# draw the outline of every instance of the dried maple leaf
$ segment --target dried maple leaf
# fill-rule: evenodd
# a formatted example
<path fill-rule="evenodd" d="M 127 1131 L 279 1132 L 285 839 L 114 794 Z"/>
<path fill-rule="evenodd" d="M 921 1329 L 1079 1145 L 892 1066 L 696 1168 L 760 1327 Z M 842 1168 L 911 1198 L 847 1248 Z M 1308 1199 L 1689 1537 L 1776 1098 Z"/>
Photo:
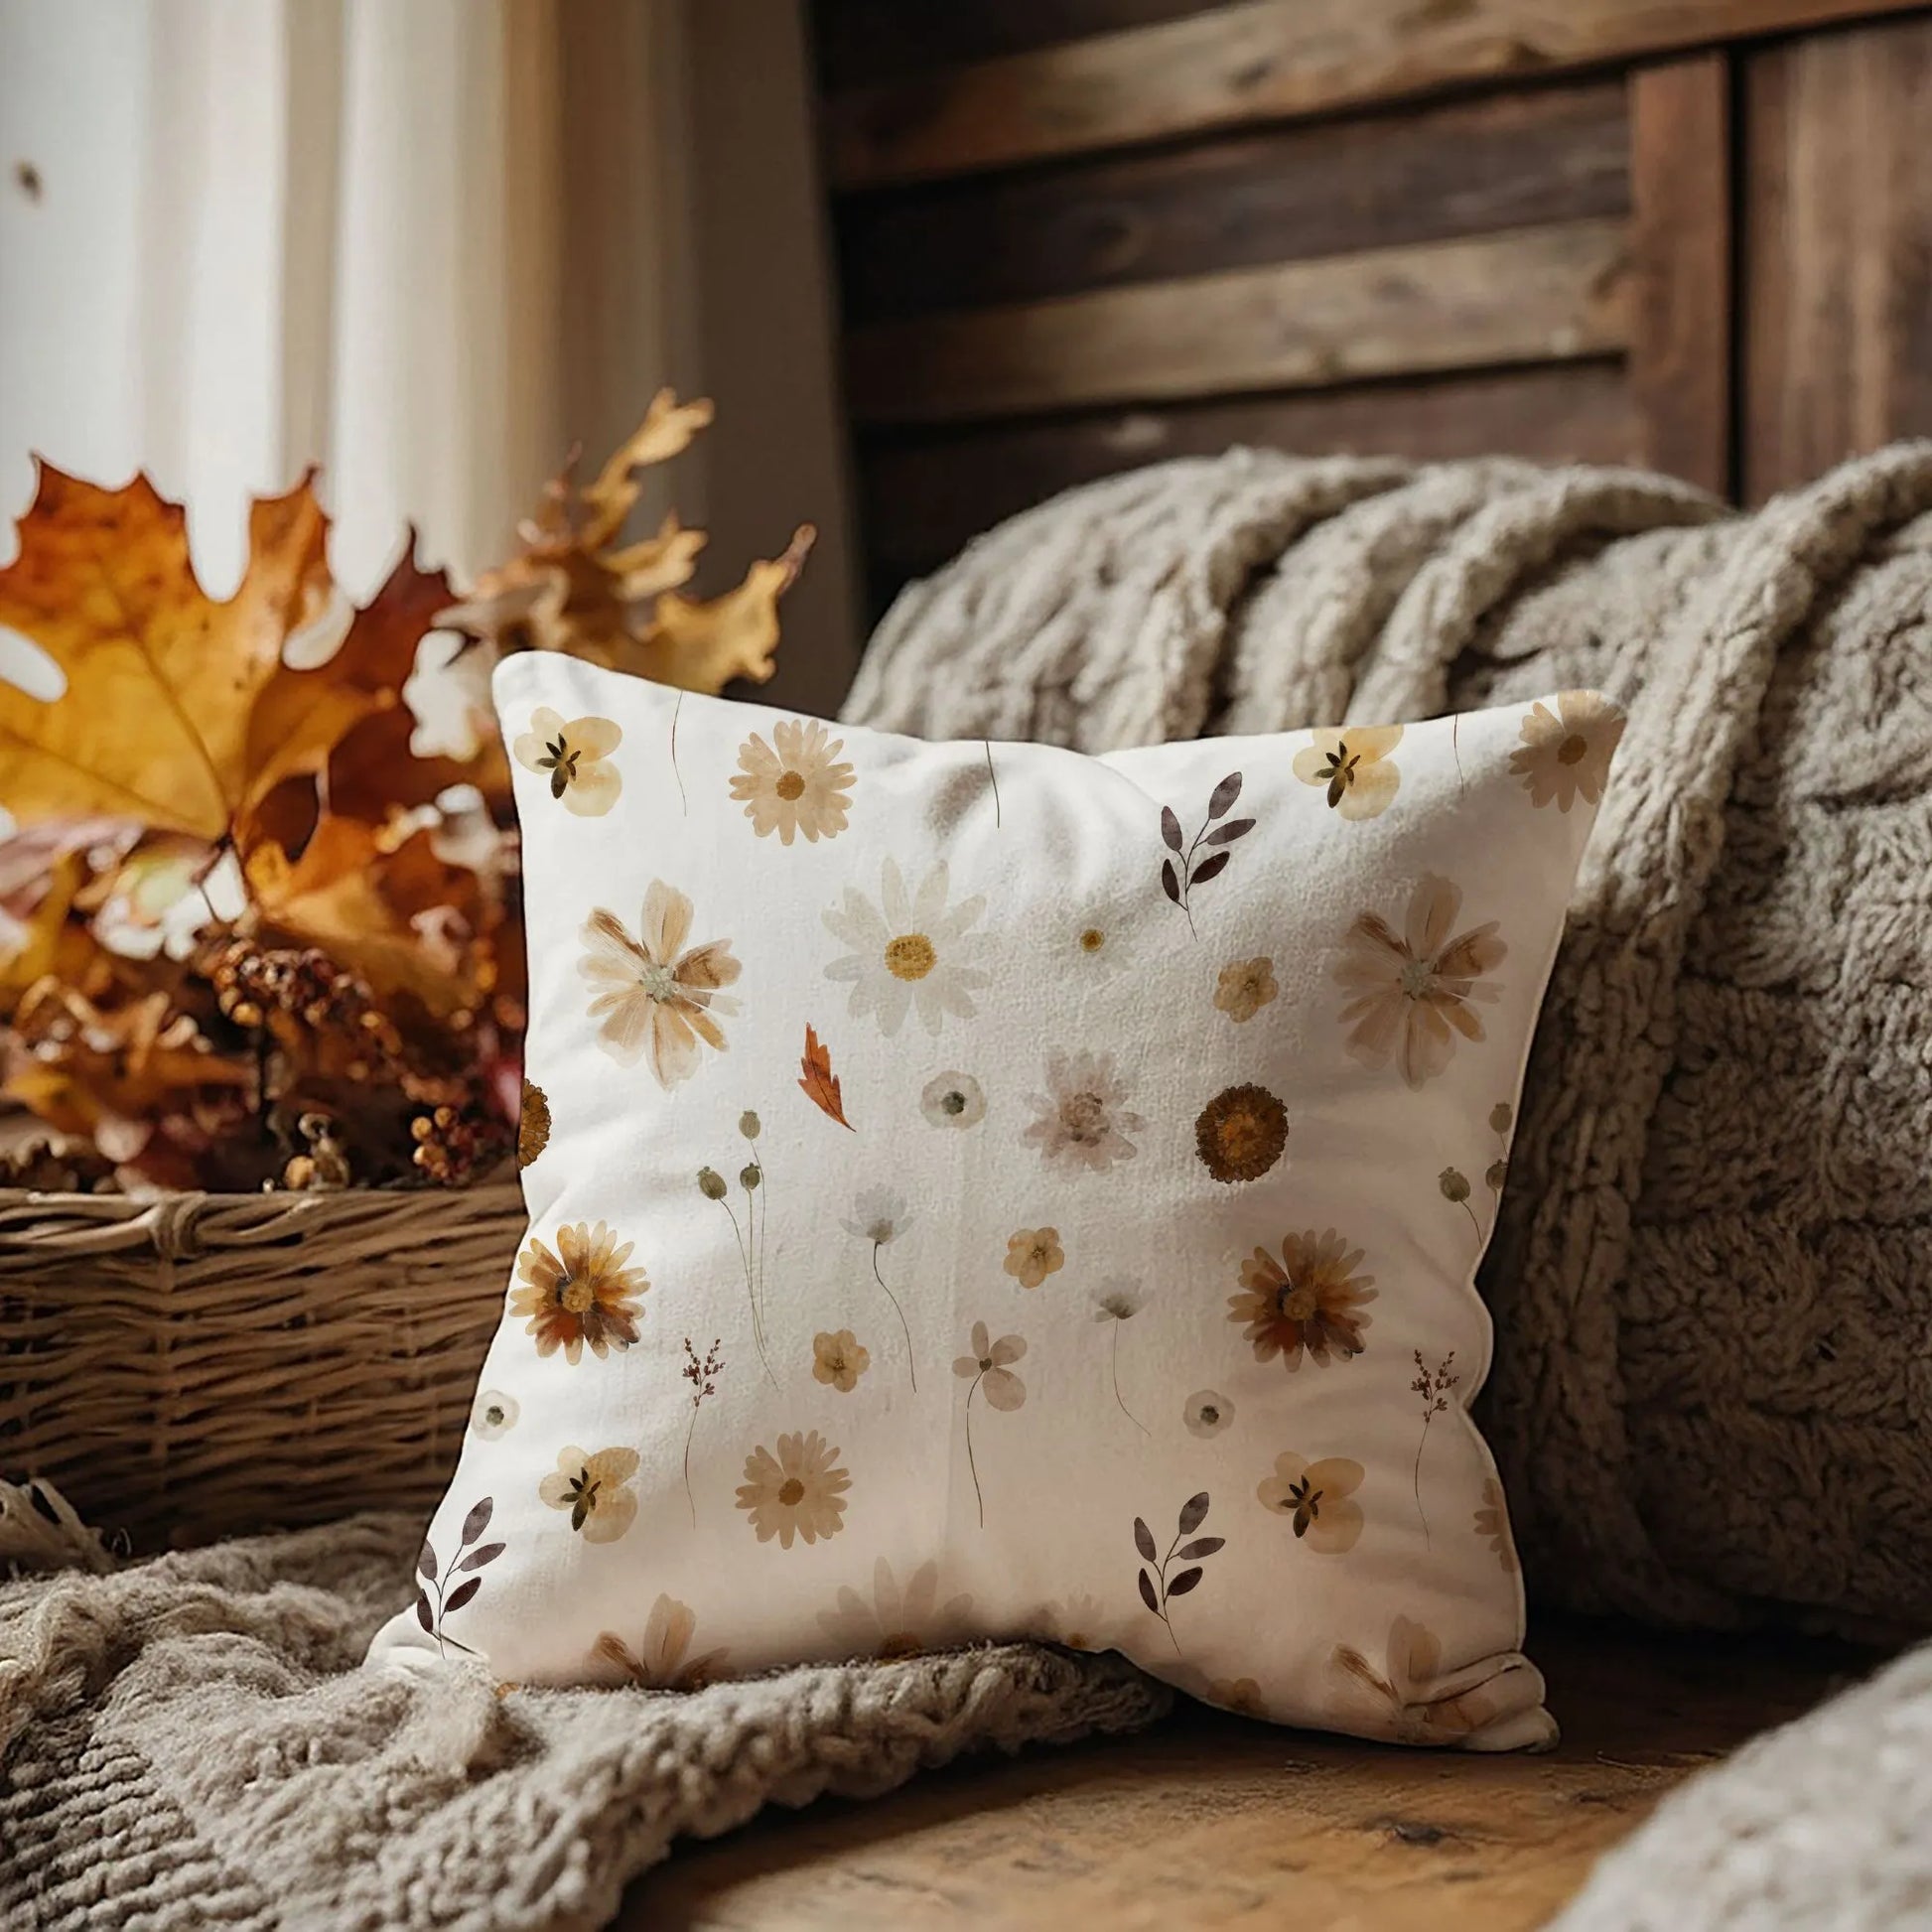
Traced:
<path fill-rule="evenodd" d="M 656 621 L 639 641 L 631 668 L 654 681 L 692 691 L 715 694 L 737 677 L 759 683 L 769 680 L 775 669 L 772 654 L 779 637 L 777 599 L 793 584 L 817 534 L 810 524 L 798 527 L 785 551 L 775 560 L 754 562 L 741 586 L 717 599 L 698 603 L 671 592 L 658 601 Z"/>
<path fill-rule="evenodd" d="M 681 406 L 668 386 L 654 394 L 640 428 L 609 458 L 596 480 L 580 493 L 592 514 L 581 536 L 586 546 L 595 549 L 607 544 L 621 529 L 642 490 L 637 473 L 680 455 L 714 419 L 714 404 L 702 398 Z"/>
<path fill-rule="evenodd" d="M 302 670 L 284 659 L 289 642 L 348 615 L 325 563 L 327 524 L 307 477 L 288 495 L 256 501 L 249 515 L 249 561 L 232 599 L 209 600 L 194 573 L 184 512 L 139 476 L 118 491 L 100 488 L 42 464 L 36 499 L 19 523 L 20 554 L 0 572 L 0 621 L 38 644 L 66 676 L 66 692 L 50 703 L 0 682 L 0 739 L 9 764 L 7 804 L 22 823 L 86 812 L 111 812 L 214 842 L 246 833 L 250 810 L 262 796 L 290 774 L 320 770 L 333 744 L 360 717 L 396 704 L 431 616 L 448 601 L 447 582 L 405 558 L 367 609 L 351 617 L 342 647 L 326 664 Z"/>
<path fill-rule="evenodd" d="M 801 1061 L 802 1075 L 797 1084 L 815 1106 L 838 1124 L 856 1132 L 843 1113 L 840 1080 L 832 1073 L 829 1051 L 819 1040 L 810 1023 L 806 1026 L 805 1048 Z"/>

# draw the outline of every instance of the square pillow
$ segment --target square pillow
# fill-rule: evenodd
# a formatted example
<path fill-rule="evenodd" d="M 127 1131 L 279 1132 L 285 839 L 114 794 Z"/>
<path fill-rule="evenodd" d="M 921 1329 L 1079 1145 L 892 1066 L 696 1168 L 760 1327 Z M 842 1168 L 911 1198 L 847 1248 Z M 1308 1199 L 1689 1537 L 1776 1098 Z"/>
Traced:
<path fill-rule="evenodd" d="M 427 1534 L 417 1603 L 376 1638 L 377 1655 L 483 1659 L 504 1681 L 679 1686 L 795 1663 L 1021 1635 L 1121 1653 L 1194 1695 L 1242 1712 L 1379 1737 L 1499 1748 L 1550 1741 L 1541 1676 L 1522 1654 L 1523 1595 L 1495 1468 L 1466 1412 L 1491 1359 L 1489 1320 L 1471 1281 L 1495 1213 L 1531 1032 L 1622 719 L 1591 693 L 1431 723 L 1165 745 L 1091 758 L 1044 746 L 923 742 L 661 688 L 547 653 L 504 661 L 494 691 L 515 763 L 531 960 L 522 1176 L 531 1217 L 454 1481 Z"/>

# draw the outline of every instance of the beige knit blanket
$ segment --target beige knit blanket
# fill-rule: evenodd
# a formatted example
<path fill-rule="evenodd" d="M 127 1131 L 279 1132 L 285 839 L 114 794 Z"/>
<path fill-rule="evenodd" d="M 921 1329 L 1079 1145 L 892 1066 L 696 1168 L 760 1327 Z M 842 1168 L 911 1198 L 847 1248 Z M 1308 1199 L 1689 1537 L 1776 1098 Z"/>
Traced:
<path fill-rule="evenodd" d="M 242 1541 L 121 1569 L 0 1584 L 0 1925 L 8 1932 L 196 1932 L 207 1927 L 348 1932 L 460 1927 L 466 1932 L 541 1932 L 606 1924 L 627 1880 L 664 1857 L 675 1837 L 722 1833 L 769 1802 L 797 1804 L 825 1792 L 870 1796 L 966 1752 L 1059 1741 L 1138 1726 L 1165 1711 L 1170 1694 L 1120 1661 L 1008 1645 L 884 1664 L 813 1668 L 682 1694 L 604 1690 L 496 1693 L 483 1673 L 425 1684 L 357 1668 L 373 1628 L 407 1602 L 422 1523 L 413 1517 L 363 1516 L 331 1528 Z M 60 1556 L 52 1526 L 20 1522 L 23 1491 L 0 1493 L 30 1554 Z"/>
<path fill-rule="evenodd" d="M 1255 451 L 1157 466 L 1076 490 L 1007 523 L 900 598 L 880 626 L 847 707 L 851 719 L 927 735 L 1045 739 L 1093 751 L 1180 736 L 1405 720 L 1595 684 L 1629 705 L 1628 725 L 1547 1002 L 1483 1291 L 1496 1316 L 1496 1362 L 1481 1414 L 1502 1468 L 1533 1593 L 1542 1600 L 1719 1626 L 1771 1614 L 1932 1629 L 1932 443 L 1884 450 L 1746 516 L 1656 476 L 1598 470 L 1294 459 Z M 1493 1152 L 1444 1149 L 1444 1165 L 1482 1164 Z"/>

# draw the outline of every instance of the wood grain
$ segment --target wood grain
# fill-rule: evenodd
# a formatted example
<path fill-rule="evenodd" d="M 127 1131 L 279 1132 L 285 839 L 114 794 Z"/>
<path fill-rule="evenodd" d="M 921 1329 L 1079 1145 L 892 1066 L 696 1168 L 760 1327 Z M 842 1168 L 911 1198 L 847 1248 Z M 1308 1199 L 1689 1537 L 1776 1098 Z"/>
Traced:
<path fill-rule="evenodd" d="M 1731 491 L 1732 392 L 1730 69 L 1728 56 L 1716 52 L 1637 70 L 1630 78 L 1632 336 L 1629 369 L 1635 406 L 1646 430 L 1642 455 L 1645 465 L 1726 495 Z"/>
<path fill-rule="evenodd" d="M 1541 1924 L 1577 1890 L 1593 1860 L 1637 1825 L 1671 1787 L 1765 1726 L 1799 1715 L 1835 1687 L 1837 1673 L 1865 1660 L 1820 1645 L 1780 1652 L 1745 1640 L 1672 1640 L 1581 1626 L 1534 1634 L 1567 1737 L 1551 1756 L 1475 1757 L 1401 1750 L 1279 1730 L 1191 1709 L 1146 1736 L 938 1773 L 865 1807 L 823 1802 L 794 1819 L 774 1815 L 711 1847 L 687 1850 L 632 1889 L 618 1926 L 675 1932 L 865 1932 L 869 1928 L 1119 1928 L 1121 1932 L 1174 1932 L 1174 1928 L 1370 1927 L 1387 1932 L 1513 1932 Z"/>
<path fill-rule="evenodd" d="M 1838 461 L 1897 437 L 1932 433 L 1932 20 L 1922 18 L 1796 42 L 1753 54 L 1746 69 L 1743 311 L 1743 491 L 1752 501 L 1810 479 Z"/>
<path fill-rule="evenodd" d="M 826 104 L 828 163 L 834 188 L 849 190 L 991 169 L 1410 97 L 1469 82 L 1522 79 L 1909 9 L 1917 0 L 1245 0 L 1238 4 L 974 64 L 926 77 L 844 90 Z"/>
<path fill-rule="evenodd" d="M 1601 219 L 1192 278 L 964 314 L 874 325 L 847 338 L 847 394 L 854 418 L 862 423 L 964 420 L 1083 405 L 1332 384 L 1369 377 L 1589 356 L 1619 349 L 1628 342 L 1625 223 Z"/>
<path fill-rule="evenodd" d="M 1029 423 L 902 433 L 862 442 L 858 456 L 861 515 L 875 610 L 907 579 L 934 570 L 980 531 L 1065 488 L 1155 461 L 1215 454 L 1244 444 L 1303 454 L 1400 455 L 1428 462 L 1508 452 L 1537 461 L 1626 464 L 1638 461 L 1646 441 L 1619 364 L 1592 361 L 1311 391 L 1122 409 Z"/>
<path fill-rule="evenodd" d="M 1626 212 L 1630 201 L 1628 120 L 1623 84 L 1610 80 L 1546 87 L 1317 128 L 1282 128 L 1115 160 L 1072 162 L 1027 173 L 980 178 L 848 199 L 837 212 L 844 313 L 848 326 L 943 310 L 1039 299 L 1089 289 Z"/>

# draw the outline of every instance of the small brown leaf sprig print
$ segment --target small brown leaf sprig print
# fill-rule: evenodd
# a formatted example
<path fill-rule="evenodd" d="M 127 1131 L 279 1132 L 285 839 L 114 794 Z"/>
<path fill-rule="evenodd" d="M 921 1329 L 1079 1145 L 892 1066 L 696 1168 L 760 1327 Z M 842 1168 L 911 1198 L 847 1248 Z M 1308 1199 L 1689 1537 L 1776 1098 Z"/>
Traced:
<path fill-rule="evenodd" d="M 468 1604 L 480 1591 L 483 1579 L 477 1573 L 504 1552 L 504 1542 L 480 1543 L 490 1522 L 494 1501 L 487 1496 L 472 1507 L 463 1524 L 458 1552 L 450 1567 L 440 1575 L 432 1543 L 426 1538 L 417 1565 L 419 1584 L 415 1608 L 420 1626 L 437 1641 L 439 1653 L 446 1654 L 446 1646 L 453 1646 L 472 1656 L 480 1654 L 445 1630 L 445 1617 Z M 435 1590 L 434 1606 L 428 1592 Z"/>
<path fill-rule="evenodd" d="M 1417 1373 L 1410 1386 L 1412 1392 L 1421 1397 L 1423 1424 L 1415 1465 L 1414 1485 L 1419 1517 L 1425 1530 L 1426 1547 L 1433 1547 L 1433 1540 L 1421 1498 L 1420 1475 L 1429 1428 L 1435 1417 L 1449 1409 L 1449 1394 L 1458 1385 L 1459 1377 L 1451 1371 L 1455 1352 L 1451 1349 L 1434 1370 L 1429 1369 L 1420 1350 L 1413 1352 Z"/>
<path fill-rule="evenodd" d="M 805 1044 L 798 1086 L 819 1110 L 834 1122 L 850 1131 L 856 1131 L 843 1112 L 840 1080 L 833 1074 L 829 1051 L 818 1038 L 812 1026 L 808 1022 L 805 1033 Z"/>
<path fill-rule="evenodd" d="M 686 1361 L 680 1372 L 683 1379 L 692 1385 L 692 1410 L 683 1456 L 683 1477 L 693 1528 L 697 1528 L 697 1516 L 690 1478 L 689 1461 L 697 1417 L 703 1402 L 717 1392 L 717 1378 L 725 1365 L 721 1350 L 721 1338 L 715 1338 L 701 1359 L 688 1336 L 682 1339 Z"/>
<path fill-rule="evenodd" d="M 1190 841 L 1185 841 L 1179 821 L 1171 806 L 1162 808 L 1162 835 L 1171 855 L 1163 858 L 1162 885 L 1168 897 L 1184 911 L 1192 933 L 1191 895 L 1194 888 L 1221 875 L 1231 859 L 1230 845 L 1253 829 L 1256 821 L 1250 817 L 1223 821 L 1239 797 L 1243 781 L 1240 771 L 1226 775 L 1213 789 L 1202 825 Z M 1201 847 L 1213 848 L 1196 863 Z"/>
<path fill-rule="evenodd" d="M 1165 1556 L 1160 1556 L 1155 1539 L 1143 1518 L 1134 1518 L 1134 1542 L 1144 1565 L 1137 1572 L 1138 1590 L 1147 1609 L 1163 1621 L 1178 1656 L 1181 1650 L 1171 1619 L 1172 1599 L 1191 1592 L 1201 1582 L 1205 1560 L 1224 1548 L 1224 1539 L 1213 1535 L 1188 1541 L 1206 1518 L 1210 1505 L 1209 1492 L 1201 1491 L 1189 1498 L 1179 1511 L 1176 1534 Z M 1170 1575 L 1171 1565 L 1186 1566 Z"/>

